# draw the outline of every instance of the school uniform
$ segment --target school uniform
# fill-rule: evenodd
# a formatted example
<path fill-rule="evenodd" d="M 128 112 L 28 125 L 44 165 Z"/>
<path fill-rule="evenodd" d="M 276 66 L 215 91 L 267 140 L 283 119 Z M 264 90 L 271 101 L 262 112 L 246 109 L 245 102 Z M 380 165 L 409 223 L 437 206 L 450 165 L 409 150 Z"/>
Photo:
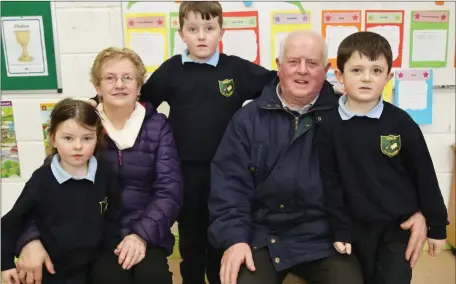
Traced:
<path fill-rule="evenodd" d="M 205 63 L 199 63 L 191 60 L 187 51 L 180 55 L 176 55 L 163 63 L 152 75 L 142 88 L 140 100 L 151 102 L 156 108 L 163 102 L 167 102 L 170 106 L 169 120 L 174 132 L 179 155 L 182 162 L 182 166 L 184 185 L 184 201 L 178 222 L 179 230 L 179 247 L 182 258 L 181 269 L 184 284 L 203 284 L 206 268 L 208 280 L 211 284 L 220 282 L 219 278 L 220 262 L 223 252 L 212 247 L 207 241 L 207 230 L 209 222 L 207 203 L 210 187 L 210 172 L 211 162 L 226 128 L 234 113 L 241 108 L 244 102 L 260 95 L 264 85 L 276 76 L 276 71 L 270 71 L 260 66 L 235 56 L 230 56 L 217 52 Z"/>
<path fill-rule="evenodd" d="M 354 251 L 363 267 L 365 283 L 410 283 L 412 272 L 409 264 L 405 258 L 405 252 L 410 235 L 409 231 L 402 231 L 399 225 L 416 212 L 422 212 L 429 228 L 428 238 L 446 239 L 447 212 L 441 193 L 432 161 L 422 133 L 419 127 L 405 111 L 381 99 L 372 111 L 362 116 L 351 113 L 345 106 L 348 97 L 344 96 L 339 99 L 339 107 L 329 112 L 321 124 L 317 140 L 327 209 L 330 214 L 334 237 L 334 241 L 353 243 Z"/>
<path fill-rule="evenodd" d="M 59 156 L 55 155 L 50 164 L 45 164 L 34 172 L 11 210 L 1 218 L 2 231 L 1 250 L 2 271 L 15 268 L 14 260 L 16 241 L 19 237 L 26 223 L 30 220 L 34 220 L 40 233 L 40 240 L 53 262 L 57 274 L 51 275 L 43 268 L 43 284 L 86 284 L 88 272 L 92 263 L 96 260 L 100 251 L 104 247 L 112 251 L 120 241 L 120 225 L 118 221 L 120 210 L 120 191 L 116 183 L 105 169 L 107 165 L 101 166 L 95 157 L 90 158 L 87 175 L 83 178 L 73 177 L 64 171 L 59 162 Z"/>

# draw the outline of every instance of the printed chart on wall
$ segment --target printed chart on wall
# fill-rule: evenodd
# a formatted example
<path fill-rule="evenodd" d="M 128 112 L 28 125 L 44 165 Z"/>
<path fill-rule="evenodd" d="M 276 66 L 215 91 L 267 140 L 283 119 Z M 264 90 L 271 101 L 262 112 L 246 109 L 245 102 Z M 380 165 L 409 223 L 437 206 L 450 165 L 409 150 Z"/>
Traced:
<path fill-rule="evenodd" d="M 3 43 L 7 76 L 11 77 L 16 76 L 22 77 L 29 76 L 47 76 L 48 72 L 45 42 L 44 37 L 43 20 L 41 16 L 29 16 L 25 17 L 2 17 L 2 23 L 3 27 L 6 32 L 2 34 Z"/>
<path fill-rule="evenodd" d="M 304 14 L 299 11 L 273 11 L 271 14 L 271 37 L 272 41 L 271 50 L 271 63 L 272 69 L 277 70 L 276 58 L 279 56 L 280 49 L 280 45 L 282 41 L 289 33 L 299 29 L 311 30 L 311 12 L 306 10 Z"/>
<path fill-rule="evenodd" d="M 182 41 L 182 39 L 179 34 L 179 23 L 178 12 L 170 12 L 170 17 L 169 15 L 170 23 L 170 40 L 171 56 L 173 56 L 177 54 L 182 54 L 186 48 L 186 44 Z"/>
<path fill-rule="evenodd" d="M 225 30 L 222 41 L 220 44 L 220 51 L 228 55 L 235 55 L 260 65 L 259 33 L 258 18 L 258 11 L 241 11 L 239 12 L 223 12 L 223 26 Z"/>
<path fill-rule="evenodd" d="M 152 72 L 160 66 L 162 62 L 168 59 L 168 36 L 166 18 L 167 18 L 166 14 L 158 13 L 143 13 L 139 14 L 125 14 L 126 46 L 135 51 L 143 60 L 148 72 Z"/>
<path fill-rule="evenodd" d="M 47 154 L 48 145 L 49 141 L 48 136 L 48 129 L 50 120 L 50 116 L 53 109 L 54 109 L 55 103 L 44 103 L 40 104 L 40 111 L 41 117 L 42 129 L 44 141 L 44 145 L 46 153 Z"/>
<path fill-rule="evenodd" d="M 394 10 L 365 10 L 365 27 L 366 31 L 374 32 L 381 35 L 387 39 L 392 49 L 393 53 L 393 63 L 392 67 L 399 68 L 402 66 L 402 48 L 403 44 L 404 24 L 404 11 Z"/>
<path fill-rule="evenodd" d="M 406 111 L 414 120 L 418 124 L 432 124 L 432 108 L 433 100 L 432 102 L 433 88 L 433 73 L 432 69 L 400 69 L 395 71 L 395 105 Z"/>
<path fill-rule="evenodd" d="M 448 38 L 449 20 L 449 11 L 411 11 L 410 38 L 410 53 L 409 68 L 430 68 L 447 67 Z"/>
<path fill-rule="evenodd" d="M 343 39 L 352 34 L 360 31 L 361 27 L 361 10 L 352 11 L 354 10 L 340 10 L 336 11 L 330 10 L 323 10 L 322 13 L 322 36 L 326 39 L 328 48 L 328 58 L 330 63 L 333 68 L 336 68 L 336 63 L 337 51 L 339 46 Z"/>
<path fill-rule="evenodd" d="M 11 101 L 1 101 L 1 164 L 2 162 L 1 171 L 1 179 L 8 178 L 20 177 L 20 167 L 16 137 L 15 132 L 15 128 L 13 110 L 13 106 Z"/>

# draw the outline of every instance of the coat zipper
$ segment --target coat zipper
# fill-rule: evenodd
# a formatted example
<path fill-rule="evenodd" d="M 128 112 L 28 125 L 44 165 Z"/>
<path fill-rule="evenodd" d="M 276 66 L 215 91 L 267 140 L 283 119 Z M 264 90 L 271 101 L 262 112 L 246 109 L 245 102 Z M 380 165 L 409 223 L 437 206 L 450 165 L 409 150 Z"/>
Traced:
<path fill-rule="evenodd" d="M 118 150 L 118 158 L 119 166 L 122 166 L 123 164 L 123 154 L 121 150 Z"/>

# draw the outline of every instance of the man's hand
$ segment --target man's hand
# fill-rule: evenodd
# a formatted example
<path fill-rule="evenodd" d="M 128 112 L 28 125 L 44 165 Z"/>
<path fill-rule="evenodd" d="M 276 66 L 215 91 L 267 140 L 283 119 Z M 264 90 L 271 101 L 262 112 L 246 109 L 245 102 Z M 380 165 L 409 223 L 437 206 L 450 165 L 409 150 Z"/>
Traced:
<path fill-rule="evenodd" d="M 436 256 L 440 254 L 445 246 L 446 242 L 446 239 L 440 240 L 428 238 L 428 254 L 431 256 Z"/>
<path fill-rule="evenodd" d="M 419 211 L 413 215 L 405 222 L 401 224 L 401 228 L 405 230 L 410 230 L 411 234 L 406 251 L 405 258 L 410 263 L 410 267 L 413 268 L 416 264 L 423 250 L 427 237 L 427 228 L 426 221 L 423 215 Z"/>
<path fill-rule="evenodd" d="M 334 242 L 333 246 L 338 252 L 342 254 L 346 254 L 350 255 L 352 250 L 351 244 L 350 243 L 338 242 Z"/>
<path fill-rule="evenodd" d="M 122 265 L 123 269 L 129 269 L 144 259 L 146 251 L 146 242 L 139 236 L 135 234 L 130 234 L 125 237 L 117 247 L 114 252 L 115 254 L 119 256 L 118 261 L 120 265 Z"/>
<path fill-rule="evenodd" d="M 245 263 L 247 267 L 250 271 L 255 271 L 255 267 L 254 264 L 251 250 L 249 245 L 245 243 L 239 243 L 232 246 L 226 250 L 221 261 L 221 265 L 220 276 L 221 284 L 234 284 L 236 283 L 241 264 Z"/>
<path fill-rule="evenodd" d="M 97 107 L 98 105 L 98 104 L 95 100 L 91 99 L 90 100 L 89 98 L 88 103 L 94 107 Z"/>
<path fill-rule="evenodd" d="M 43 264 L 45 265 L 49 273 L 55 274 L 54 266 L 48 254 L 42 245 L 41 240 L 35 240 L 30 242 L 22 248 L 19 258 L 16 264 L 19 273 L 19 277 L 22 283 L 27 284 L 42 284 L 42 274 Z"/>
<path fill-rule="evenodd" d="M 6 270 L 1 272 L 2 276 L 2 284 L 18 284 L 22 283 L 20 282 L 17 270 L 14 268 L 12 269 Z"/>

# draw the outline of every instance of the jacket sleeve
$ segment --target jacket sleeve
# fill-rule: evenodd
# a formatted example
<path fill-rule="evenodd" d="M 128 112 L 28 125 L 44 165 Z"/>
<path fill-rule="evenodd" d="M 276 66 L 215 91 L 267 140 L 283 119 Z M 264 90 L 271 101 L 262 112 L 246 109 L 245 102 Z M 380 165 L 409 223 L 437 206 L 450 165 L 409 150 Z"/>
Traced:
<path fill-rule="evenodd" d="M 245 89 L 241 90 L 241 95 L 245 100 L 249 100 L 258 98 L 261 94 L 264 87 L 273 79 L 277 77 L 277 71 L 273 70 L 269 70 L 259 65 L 244 59 L 239 58 L 241 66 L 237 69 L 244 71 L 241 78 L 242 82 L 242 86 L 246 86 Z"/>
<path fill-rule="evenodd" d="M 24 227 L 28 219 L 33 217 L 33 214 L 36 203 L 37 192 L 38 192 L 40 181 L 35 172 L 26 184 L 19 197 L 10 211 L 1 218 L 1 267 L 2 271 L 15 268 L 14 257 L 15 257 L 16 241 Z"/>
<path fill-rule="evenodd" d="M 211 190 L 208 205 L 210 217 L 210 225 L 208 233 L 209 241 L 216 247 L 222 249 L 226 249 L 235 244 L 240 243 L 251 243 L 251 232 L 252 228 L 251 213 L 251 203 L 254 193 L 254 181 L 248 169 L 249 153 L 249 145 L 247 132 L 243 126 L 243 120 L 239 116 L 235 116 L 228 126 L 214 158 L 212 162 L 211 171 Z"/>
<path fill-rule="evenodd" d="M 426 219 L 428 229 L 428 237 L 435 239 L 446 239 L 446 226 L 449 224 L 447 211 L 438 182 L 431 156 L 427 147 L 426 142 L 419 126 L 413 121 L 411 117 L 407 115 L 406 121 L 401 126 L 403 137 L 402 137 L 400 153 L 405 167 L 409 173 L 417 191 L 419 198 L 420 206 L 422 213 Z"/>
<path fill-rule="evenodd" d="M 110 172 L 106 172 L 112 175 L 106 175 L 108 182 L 108 207 L 106 211 L 105 218 L 105 223 L 104 238 L 105 246 L 109 251 L 113 251 L 121 241 L 121 228 L 120 217 L 122 212 L 121 201 L 121 187 L 117 179 L 111 177 L 115 175 Z"/>
<path fill-rule="evenodd" d="M 140 102 L 148 102 L 152 104 L 156 109 L 160 106 L 162 102 L 167 102 L 168 98 L 165 95 L 169 93 L 166 89 L 167 83 L 167 78 L 173 77 L 168 70 L 168 62 L 165 61 L 161 66 L 154 71 L 142 87 L 140 93 L 141 93 L 140 98 Z"/>
<path fill-rule="evenodd" d="M 332 228 L 334 239 L 334 241 L 343 242 L 352 242 L 351 231 L 351 223 L 344 199 L 344 194 L 339 175 L 334 144 L 335 142 L 326 120 L 319 126 L 317 133 L 316 143 L 318 150 L 320 166 L 320 173 L 322 182 L 325 207 L 328 213 L 330 224 Z"/>
<path fill-rule="evenodd" d="M 140 219 L 131 225 L 131 232 L 139 235 L 149 244 L 160 244 L 163 239 L 168 236 L 171 227 L 177 219 L 182 204 L 183 194 L 183 188 L 182 175 L 176 145 L 170 125 L 163 115 L 163 120 L 156 157 L 155 167 L 156 173 L 155 181 L 152 186 L 155 193 L 150 202 L 144 210 Z"/>

